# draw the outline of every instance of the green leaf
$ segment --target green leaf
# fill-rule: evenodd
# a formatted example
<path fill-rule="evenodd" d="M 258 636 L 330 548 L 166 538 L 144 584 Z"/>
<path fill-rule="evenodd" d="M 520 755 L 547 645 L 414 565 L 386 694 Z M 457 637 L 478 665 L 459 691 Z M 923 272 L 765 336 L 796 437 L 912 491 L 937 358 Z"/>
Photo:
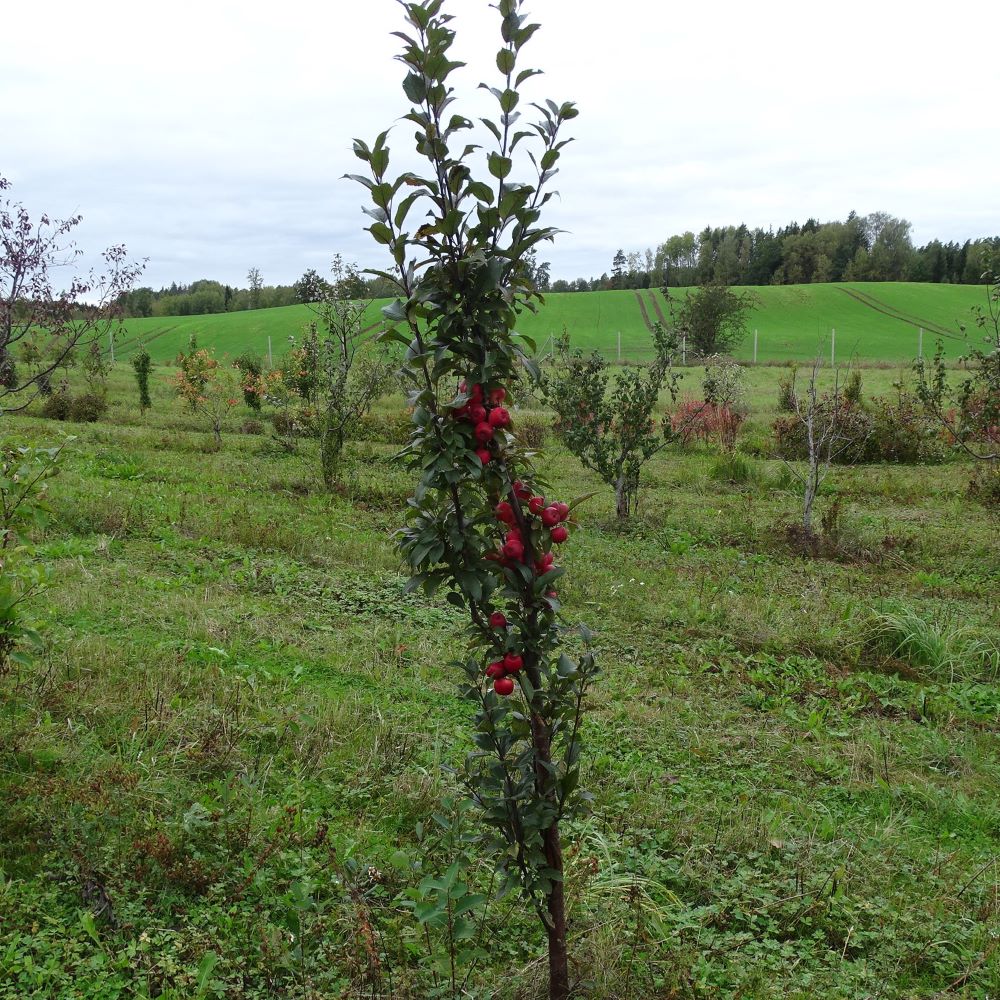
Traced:
<path fill-rule="evenodd" d="M 425 99 L 427 95 L 427 87 L 423 76 L 414 72 L 410 72 L 403 81 L 403 90 L 409 100 L 415 104 L 421 104 Z"/>
<path fill-rule="evenodd" d="M 497 53 L 496 62 L 497 67 L 500 72 L 505 75 L 509 75 L 514 69 L 516 62 L 515 54 L 509 48 L 504 48 Z"/>
<path fill-rule="evenodd" d="M 378 243 L 385 245 L 391 244 L 394 236 L 388 226 L 382 223 L 376 223 L 366 228 Z"/>
<path fill-rule="evenodd" d="M 513 165 L 511 159 L 494 152 L 489 155 L 488 162 L 488 167 L 491 174 L 501 180 L 505 179 L 510 174 Z"/>

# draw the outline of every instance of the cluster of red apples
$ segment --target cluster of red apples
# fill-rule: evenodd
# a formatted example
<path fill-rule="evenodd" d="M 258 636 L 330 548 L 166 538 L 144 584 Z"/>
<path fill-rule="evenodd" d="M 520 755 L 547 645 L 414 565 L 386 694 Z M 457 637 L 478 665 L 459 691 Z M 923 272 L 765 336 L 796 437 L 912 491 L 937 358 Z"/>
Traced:
<path fill-rule="evenodd" d="M 548 502 L 520 481 L 514 481 L 510 500 L 501 500 L 493 510 L 497 520 L 503 527 L 502 545 L 487 557 L 506 567 L 533 562 L 535 574 L 541 576 L 553 569 L 554 556 L 550 545 L 564 543 L 570 537 L 566 523 L 569 513 L 568 505 L 561 502 Z M 463 383 L 459 390 L 469 396 L 465 404 L 453 410 L 454 418 L 471 423 L 477 446 L 476 453 L 484 466 L 495 459 L 490 447 L 498 430 L 504 430 L 511 426 L 511 415 L 503 404 L 508 394 L 503 387 L 484 390 L 483 385 Z M 507 650 L 509 621 L 501 611 L 490 614 L 489 628 L 497 633 L 497 659 L 486 667 L 485 673 L 497 695 L 509 697 L 515 690 L 515 677 L 524 667 L 522 652 Z M 556 597 L 556 591 L 550 590 L 545 594 L 550 599 Z M 517 510 L 512 502 L 516 499 Z"/>

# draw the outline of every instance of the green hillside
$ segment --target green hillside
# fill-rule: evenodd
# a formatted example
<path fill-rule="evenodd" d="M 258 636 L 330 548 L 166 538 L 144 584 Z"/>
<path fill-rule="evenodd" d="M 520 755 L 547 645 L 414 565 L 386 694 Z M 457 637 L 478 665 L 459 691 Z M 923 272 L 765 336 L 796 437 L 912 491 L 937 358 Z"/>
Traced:
<path fill-rule="evenodd" d="M 900 283 L 858 283 L 763 287 L 751 289 L 761 302 L 751 317 L 751 330 L 757 330 L 759 361 L 807 360 L 818 354 L 829 357 L 831 330 L 836 330 L 837 357 L 845 360 L 854 355 L 865 361 L 907 362 L 916 355 L 920 327 L 924 327 L 924 352 L 931 353 L 939 336 L 950 356 L 960 354 L 964 346 L 959 324 L 970 324 L 972 307 L 985 301 L 983 288 L 976 286 Z M 522 316 L 519 331 L 535 338 L 542 352 L 565 328 L 576 346 L 617 357 L 620 336 L 622 358 L 641 361 L 651 356 L 648 323 L 669 312 L 661 292 L 628 290 L 584 293 L 552 293 L 537 313 Z M 234 355 L 251 348 L 266 356 L 269 336 L 275 356 L 287 350 L 289 336 L 298 336 L 315 314 L 306 305 L 214 315 L 129 320 L 116 348 L 116 356 L 126 358 L 144 341 L 155 361 L 165 363 L 187 346 L 191 334 L 196 334 L 200 345 L 214 347 L 219 353 Z M 753 332 L 736 353 L 741 359 L 753 358 Z M 379 321 L 379 302 L 369 310 L 372 323 Z M 688 289 L 677 289 L 673 295 L 684 296 Z"/>

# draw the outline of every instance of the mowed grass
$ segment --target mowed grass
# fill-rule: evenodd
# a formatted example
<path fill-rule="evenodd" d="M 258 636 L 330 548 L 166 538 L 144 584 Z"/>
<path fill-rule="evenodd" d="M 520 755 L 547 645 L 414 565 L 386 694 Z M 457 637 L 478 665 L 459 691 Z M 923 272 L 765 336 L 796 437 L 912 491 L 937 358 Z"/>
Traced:
<path fill-rule="evenodd" d="M 9 438 L 39 444 L 78 434 L 51 492 L 51 521 L 33 537 L 54 578 L 40 605 L 49 649 L 0 681 L 0 998 L 427 998 L 433 989 L 423 932 L 399 904 L 400 894 L 453 859 L 432 818 L 456 788 L 446 769 L 469 749 L 469 705 L 458 697 L 449 660 L 462 652 L 462 618 L 442 600 L 406 595 L 392 539 L 413 482 L 392 460 L 400 398 L 387 399 L 350 448 L 341 490 L 324 492 L 312 441 L 287 454 L 265 434 L 236 432 L 250 412 L 235 414 L 218 452 L 199 417 L 183 411 L 158 372 L 153 412 L 140 417 L 129 370 L 112 373 L 113 408 L 105 423 L 63 426 L 32 416 L 5 419 Z M 787 545 L 784 527 L 797 518 L 798 498 L 782 464 L 745 457 L 743 472 L 708 449 L 663 452 L 646 469 L 640 514 L 626 529 L 614 522 L 612 494 L 550 435 L 542 464 L 557 497 L 595 491 L 565 552 L 564 613 L 594 630 L 603 671 L 588 719 L 583 783 L 595 793 L 593 813 L 565 829 L 573 966 L 581 996 L 605 998 L 988 998 L 1000 991 L 1000 737 L 1000 688 L 987 658 L 947 669 L 887 637 L 886 616 L 906 609 L 955 654 L 997 642 L 1000 536 L 995 514 L 967 498 L 968 466 L 837 468 L 821 493 L 820 515 L 840 500 L 843 531 L 863 558 L 805 560 Z M 473 996 L 536 1000 L 544 978 L 542 934 L 515 899 L 496 901 L 488 918 L 489 955 L 468 979 Z M 753 370 L 750 440 L 767 434 L 780 371 Z M 866 372 L 865 393 L 886 392 L 897 372 Z M 489 891 L 490 858 L 480 858 L 468 872 L 476 888 Z"/>
<path fill-rule="evenodd" d="M 923 340 L 924 355 L 932 354 L 941 329 L 947 356 L 956 358 L 966 348 L 959 325 L 972 326 L 972 307 L 986 303 L 982 287 L 903 283 L 859 283 L 764 287 L 749 289 L 760 300 L 749 321 L 751 332 L 735 353 L 743 361 L 753 358 L 753 330 L 758 330 L 758 360 L 764 363 L 830 357 L 831 330 L 836 330 L 836 353 L 840 361 L 855 357 L 867 362 L 907 363 L 917 356 L 920 323 L 927 325 Z M 642 298 L 650 322 L 657 320 L 656 304 L 666 318 L 670 313 L 660 291 L 628 291 L 549 294 L 537 312 L 522 315 L 518 330 L 534 339 L 543 354 L 565 329 L 575 346 L 617 358 L 620 334 L 622 359 L 634 361 L 650 360 L 650 336 L 636 294 Z M 307 305 L 217 315 L 129 320 L 115 354 L 125 359 L 143 342 L 156 362 L 170 362 L 195 333 L 201 345 L 232 356 L 251 349 L 266 357 L 270 336 L 272 354 L 284 353 L 290 336 L 299 337 L 316 314 Z M 369 322 L 378 323 L 382 301 L 369 309 Z M 851 289 L 868 298 L 862 302 L 849 294 Z M 690 290 L 678 289 L 671 293 L 682 299 Z"/>

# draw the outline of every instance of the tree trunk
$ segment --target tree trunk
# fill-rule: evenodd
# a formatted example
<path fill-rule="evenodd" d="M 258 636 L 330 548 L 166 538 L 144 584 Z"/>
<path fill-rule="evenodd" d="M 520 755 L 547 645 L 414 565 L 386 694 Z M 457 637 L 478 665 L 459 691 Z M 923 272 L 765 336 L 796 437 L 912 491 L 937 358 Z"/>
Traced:
<path fill-rule="evenodd" d="M 545 832 L 545 853 L 548 866 L 554 871 L 559 871 L 560 881 L 554 882 L 552 890 L 547 899 L 548 910 L 551 923 L 547 930 L 548 935 L 549 969 L 549 1000 L 569 1000 L 569 979 L 566 920 L 565 913 L 564 885 L 562 881 L 563 865 L 559 830 L 556 822 Z"/>
<path fill-rule="evenodd" d="M 548 914 L 546 930 L 548 938 L 549 966 L 549 1000 L 569 1000 L 569 979 L 563 872 L 563 863 L 558 820 L 554 820 L 550 827 L 545 830 L 543 847 L 547 866 L 559 875 L 546 899 Z M 543 795 L 551 796 L 555 793 L 551 786 L 551 776 L 548 768 L 551 764 L 551 745 L 548 728 L 543 718 L 536 712 L 531 713 L 532 742 L 535 755 L 536 786 Z M 538 673 L 532 669 L 533 679 Z"/>
<path fill-rule="evenodd" d="M 618 478 L 615 485 L 616 499 L 616 513 L 619 520 L 627 520 L 630 512 L 630 500 L 626 477 L 623 472 Z"/>

